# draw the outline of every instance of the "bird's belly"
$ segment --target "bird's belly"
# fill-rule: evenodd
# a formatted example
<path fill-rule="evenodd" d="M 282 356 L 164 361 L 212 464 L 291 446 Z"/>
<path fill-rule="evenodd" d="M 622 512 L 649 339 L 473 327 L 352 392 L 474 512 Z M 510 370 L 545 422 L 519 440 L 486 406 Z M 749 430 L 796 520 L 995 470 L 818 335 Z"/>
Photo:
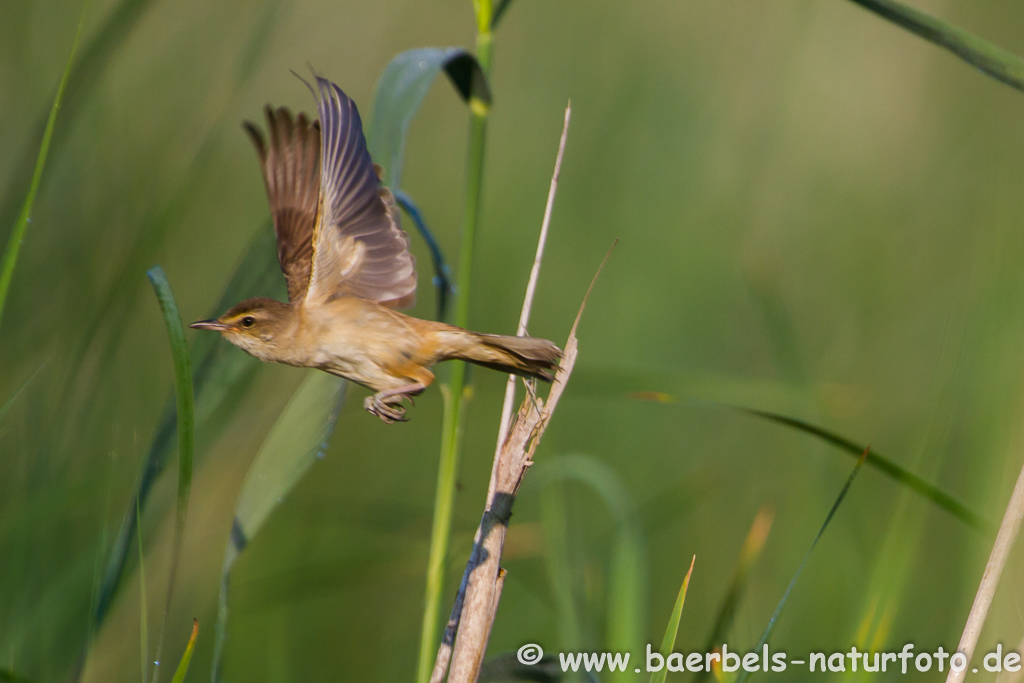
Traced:
<path fill-rule="evenodd" d="M 395 377 L 382 366 L 380 358 L 364 345 L 340 341 L 320 349 L 313 364 L 317 368 L 342 377 L 377 391 L 405 384 L 402 380 Z"/>
<path fill-rule="evenodd" d="M 309 312 L 302 328 L 297 335 L 302 338 L 304 348 L 311 349 L 306 365 L 343 377 L 377 391 L 407 386 L 420 380 L 425 360 L 420 352 L 421 337 L 401 319 L 400 315 L 376 305 L 356 299 L 339 299 L 323 309 Z"/>

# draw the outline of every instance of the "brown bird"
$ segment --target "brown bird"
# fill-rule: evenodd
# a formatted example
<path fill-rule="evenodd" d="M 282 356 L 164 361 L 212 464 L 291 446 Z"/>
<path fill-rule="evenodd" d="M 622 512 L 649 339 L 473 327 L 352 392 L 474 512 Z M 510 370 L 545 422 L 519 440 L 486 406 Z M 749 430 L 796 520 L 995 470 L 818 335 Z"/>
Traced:
<path fill-rule="evenodd" d="M 365 409 L 388 423 L 407 420 L 403 400 L 422 393 L 435 379 L 429 368 L 442 360 L 459 359 L 509 373 L 551 381 L 562 352 L 553 342 L 536 338 L 480 334 L 446 324 L 414 318 L 393 310 L 413 303 L 417 284 L 415 265 L 392 193 L 380 185 L 381 170 L 370 159 L 356 105 L 335 84 L 316 76 L 318 121 L 311 121 L 302 113 L 295 117 L 285 108 L 266 108 L 269 143 L 253 123 L 244 124 L 260 158 L 276 235 L 279 262 L 287 283 L 288 304 L 262 297 L 242 301 L 217 319 L 194 322 L 190 327 L 218 331 L 230 342 L 263 361 L 320 369 L 376 391 L 364 401 Z"/>

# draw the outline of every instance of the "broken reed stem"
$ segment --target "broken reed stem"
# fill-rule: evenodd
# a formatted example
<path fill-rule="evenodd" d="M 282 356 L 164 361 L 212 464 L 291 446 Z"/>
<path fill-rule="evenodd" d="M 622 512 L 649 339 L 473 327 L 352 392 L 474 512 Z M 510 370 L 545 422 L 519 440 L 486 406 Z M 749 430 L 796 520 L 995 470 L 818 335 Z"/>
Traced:
<path fill-rule="evenodd" d="M 449 681 L 475 681 L 478 676 L 501 594 L 505 572 L 499 565 L 512 504 L 520 483 L 571 370 L 575 355 L 575 323 L 546 406 L 534 396 L 532 386 L 528 387 L 529 395 L 518 413 L 514 428 L 510 426 L 516 379 L 511 375 L 507 387 L 496 452 L 487 494 L 487 505 L 474 539 L 473 548 L 461 581 L 450 618 L 446 625 L 430 680 L 434 683 L 440 683 L 451 665 Z M 518 329 L 519 336 L 525 334 L 544 252 L 566 141 L 571 108 L 567 107 L 536 253 L 525 296 Z"/>
<path fill-rule="evenodd" d="M 476 533 L 473 546 L 441 647 L 438 652 L 431 681 L 438 683 L 442 680 L 449 661 L 452 667 L 447 683 L 474 683 L 478 678 L 504 580 L 504 572 L 499 566 L 512 506 L 525 473 L 533 461 L 533 456 L 568 381 L 578 355 L 577 327 L 584 309 L 598 277 L 614 248 L 613 244 L 598 269 L 585 295 L 570 332 L 560 364 L 546 402 L 530 390 L 511 424 L 508 436 L 499 453 L 494 490 Z"/>
<path fill-rule="evenodd" d="M 545 246 L 564 153 L 571 114 L 571 101 L 566 107 L 562 131 L 544 213 L 535 257 L 529 278 L 516 336 L 524 336 L 526 333 Z M 495 453 L 495 466 L 502 445 L 507 435 L 515 396 L 516 378 L 514 374 L 508 376 Z M 493 469 L 487 497 L 493 492 L 495 472 Z"/>
<path fill-rule="evenodd" d="M 994 597 L 1005 563 L 1019 531 L 1024 511 L 1024 468 L 1023 466 L 1006 509 L 981 580 L 957 650 L 966 656 L 967 664 L 957 672 L 951 667 L 945 683 L 959 683 L 964 680 Z"/>
<path fill-rule="evenodd" d="M 494 493 L 489 499 L 474 541 L 474 547 L 466 569 L 461 614 L 453 614 L 449 624 L 456 633 L 452 650 L 449 683 L 472 683 L 477 680 L 499 595 L 500 561 L 513 502 L 539 442 L 562 393 L 576 359 L 577 347 L 574 324 L 562 361 L 546 403 L 532 394 L 524 399 L 499 455 Z"/>

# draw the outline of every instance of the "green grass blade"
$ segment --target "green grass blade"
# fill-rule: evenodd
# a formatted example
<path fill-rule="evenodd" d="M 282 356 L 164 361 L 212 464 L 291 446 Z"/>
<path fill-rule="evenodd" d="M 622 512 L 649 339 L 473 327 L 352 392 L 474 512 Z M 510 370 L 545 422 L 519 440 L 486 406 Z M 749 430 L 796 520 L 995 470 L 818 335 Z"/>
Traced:
<path fill-rule="evenodd" d="M 45 167 L 58 114 L 74 61 L 85 18 L 85 7 L 83 6 L 73 42 L 47 120 L 40 143 L 30 184 L 19 214 L 9 235 L 9 239 L 0 264 L 0 322 L 2 316 L 14 271 L 32 212 Z"/>
<path fill-rule="evenodd" d="M 456 360 L 452 369 L 452 385 L 442 385 L 441 389 L 444 400 L 444 409 L 438 474 L 436 486 L 428 560 L 423 614 L 417 672 L 417 683 L 427 683 L 430 678 L 437 641 L 438 621 L 444 584 L 444 570 L 450 536 L 450 530 L 458 470 L 458 457 L 461 438 L 461 426 L 465 405 L 463 384 L 466 365 Z M 459 394 L 457 398 L 452 396 L 452 386 L 457 383 Z"/>
<path fill-rule="evenodd" d="M 174 364 L 176 399 L 177 435 L 179 460 L 174 533 L 167 594 L 157 644 L 154 680 L 159 680 L 162 646 L 177 576 L 191 487 L 194 449 L 194 401 L 192 373 L 187 344 L 185 340 L 183 324 L 164 272 L 157 266 L 147 272 L 159 302 L 169 336 Z"/>
<path fill-rule="evenodd" d="M 737 564 L 711 633 L 703 652 L 711 652 L 723 645 L 734 618 L 736 611 L 746 586 L 750 570 L 763 549 L 773 521 L 773 514 L 766 506 L 759 510 L 743 544 Z M 694 681 L 698 682 L 707 678 L 712 673 L 705 669 L 696 674 Z"/>
<path fill-rule="evenodd" d="M 695 561 L 695 555 L 685 576 L 679 592 L 664 635 L 659 651 L 662 656 L 667 658 L 674 648 L 686 596 Z M 650 683 L 665 683 L 668 671 L 667 667 L 663 667 L 659 671 L 652 673 Z"/>
<path fill-rule="evenodd" d="M 858 444 L 834 433 L 801 420 L 767 411 L 739 407 L 735 407 L 740 411 L 810 434 L 857 457 L 866 451 L 866 459 L 868 464 L 905 486 L 918 493 L 939 507 L 981 532 L 989 536 L 995 536 L 995 526 L 942 490 L 891 461 L 867 446 Z"/>
<path fill-rule="evenodd" d="M 191 660 L 198 632 L 199 624 L 198 620 L 194 618 L 192 631 L 185 650 L 173 677 L 171 683 L 184 683 Z"/>
<path fill-rule="evenodd" d="M 346 383 L 339 378 L 320 372 L 310 372 L 270 431 L 247 474 L 236 507 L 222 569 L 212 675 L 213 682 L 219 679 L 227 633 L 229 578 L 234 563 L 256 535 L 273 510 L 321 455 L 332 432 L 344 398 Z"/>
<path fill-rule="evenodd" d="M 637 511 L 628 493 L 617 474 L 601 461 L 587 455 L 566 455 L 534 466 L 537 471 L 534 479 L 545 485 L 561 481 L 571 481 L 583 484 L 596 493 L 605 505 L 616 524 L 617 532 L 610 551 L 611 558 L 609 568 L 605 649 L 609 651 L 639 653 L 643 642 L 646 602 L 646 548 Z M 615 672 L 610 680 L 633 681 L 632 673 Z"/>
<path fill-rule="evenodd" d="M 766 627 L 754 650 L 759 652 L 767 642 L 790 595 L 817 544 L 834 517 L 839 507 L 845 498 L 862 466 L 867 460 L 869 449 L 864 449 L 830 509 L 823 523 L 803 557 L 794 575 L 787 586 Z M 744 669 L 737 682 L 742 683 L 749 678 L 750 672 Z"/>
<path fill-rule="evenodd" d="M 850 0 L 909 31 L 955 54 L 963 60 L 991 77 L 1024 92 L 1024 60 L 1017 56 L 971 33 L 894 0 Z"/>

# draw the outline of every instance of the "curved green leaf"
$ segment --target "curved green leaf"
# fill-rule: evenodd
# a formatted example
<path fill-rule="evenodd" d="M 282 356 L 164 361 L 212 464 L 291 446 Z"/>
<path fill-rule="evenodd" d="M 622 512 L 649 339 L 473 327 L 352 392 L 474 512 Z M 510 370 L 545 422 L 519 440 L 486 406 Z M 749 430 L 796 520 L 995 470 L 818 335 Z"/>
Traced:
<path fill-rule="evenodd" d="M 1024 91 L 1024 60 L 1017 56 L 971 33 L 894 0 L 852 0 L 852 1 L 915 34 L 953 53 L 982 72 L 1016 89 Z"/>
<path fill-rule="evenodd" d="M 815 436 L 857 457 L 866 451 L 866 462 L 901 484 L 920 494 L 941 508 L 978 530 L 990 536 L 995 535 L 995 526 L 942 490 L 884 457 L 869 446 L 857 444 L 843 437 L 801 420 L 762 410 L 738 407 L 733 407 L 738 410 Z"/>
<path fill-rule="evenodd" d="M 485 70 L 474 56 L 462 48 L 421 48 L 399 53 L 386 67 L 378 81 L 369 140 L 369 148 L 374 161 L 384 168 L 383 182 L 401 199 L 401 176 L 408 127 L 438 74 L 444 70 L 473 113 L 468 177 L 466 222 L 463 231 L 460 270 L 461 303 L 456 314 L 456 325 L 466 326 L 465 320 L 459 320 L 470 288 L 464 280 L 470 271 L 472 249 L 466 249 L 467 243 L 472 246 L 480 199 L 485 123 L 491 97 Z M 460 433 L 458 426 L 462 410 L 464 366 L 458 361 L 453 367 L 442 423 L 442 452 L 427 574 L 427 586 L 416 680 L 425 683 L 429 678 L 436 644 L 435 640 L 443 580 L 443 564 L 446 557 Z M 438 249 L 435 254 L 435 272 L 440 276 L 438 286 L 443 287 L 447 269 Z M 409 213 L 430 243 L 429 231 L 424 231 L 417 220 L 419 213 Z M 439 309 L 447 303 L 447 291 L 439 291 Z"/>
<path fill-rule="evenodd" d="M 729 408 L 783 425 L 814 436 L 858 458 L 867 449 L 867 463 L 902 485 L 918 493 L 933 503 L 977 530 L 991 537 L 995 535 L 996 526 L 979 515 L 949 494 L 885 457 L 872 448 L 857 443 L 808 422 L 769 411 L 697 399 L 690 399 L 695 403 L 703 405 Z M 629 395 L 635 399 L 653 401 L 661 403 L 676 403 L 677 399 L 672 395 L 661 392 L 633 392 Z"/>
<path fill-rule="evenodd" d="M 174 364 L 176 398 L 177 436 L 179 461 L 174 532 L 166 599 L 158 638 L 156 661 L 158 666 L 161 659 L 162 645 L 175 587 L 189 502 L 193 467 L 194 443 L 194 399 L 191 366 L 181 318 L 170 287 L 162 268 L 156 266 L 147 272 L 159 302 L 168 333 Z"/>
<path fill-rule="evenodd" d="M 377 83 L 369 141 L 369 148 L 374 161 L 383 167 L 385 175 L 382 183 L 393 189 L 399 189 L 407 131 L 426 94 L 439 73 L 444 70 L 463 99 L 470 103 L 479 102 L 487 107 L 491 102 L 491 93 L 485 76 L 475 57 L 461 47 L 419 48 L 400 53 L 387 65 Z"/>
<path fill-rule="evenodd" d="M 258 532 L 270 514 L 322 453 L 331 434 L 344 397 L 346 384 L 342 379 L 320 372 L 310 372 L 272 428 L 248 472 L 237 503 L 223 563 L 213 666 L 213 680 L 218 681 L 226 637 L 230 572 L 236 560 Z"/>

